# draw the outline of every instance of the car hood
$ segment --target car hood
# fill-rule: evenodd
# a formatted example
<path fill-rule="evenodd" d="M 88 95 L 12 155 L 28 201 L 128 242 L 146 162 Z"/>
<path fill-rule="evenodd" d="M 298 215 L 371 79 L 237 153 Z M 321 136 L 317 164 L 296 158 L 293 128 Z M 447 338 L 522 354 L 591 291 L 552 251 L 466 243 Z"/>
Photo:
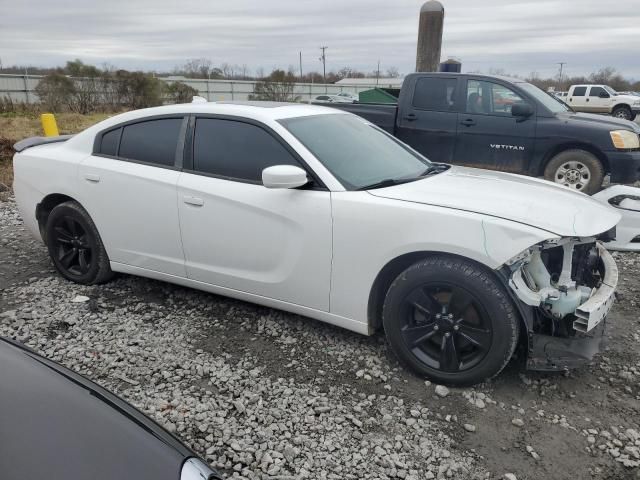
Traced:
<path fill-rule="evenodd" d="M 633 131 L 640 134 L 640 126 L 637 124 L 631 121 L 609 116 L 585 113 L 568 112 L 557 114 L 559 119 L 574 123 L 581 123 L 596 127 L 600 127 L 607 130 L 620 129 L 622 128 Z"/>
<path fill-rule="evenodd" d="M 90 479 L 95 480 L 132 479 L 177 480 L 184 460 L 191 456 L 191 452 L 155 423 L 109 392 L 78 375 L 0 336 L 0 460 L 2 480 L 35 479 Z"/>
<path fill-rule="evenodd" d="M 602 204 L 586 195 L 546 181 L 519 175 L 453 166 L 445 172 L 420 180 L 389 187 L 369 190 L 370 194 L 385 198 L 437 206 L 473 212 L 506 219 L 539 228 L 561 236 L 571 236 L 586 237 L 596 235 L 609 230 L 617 224 L 621 217 L 613 208 Z"/>

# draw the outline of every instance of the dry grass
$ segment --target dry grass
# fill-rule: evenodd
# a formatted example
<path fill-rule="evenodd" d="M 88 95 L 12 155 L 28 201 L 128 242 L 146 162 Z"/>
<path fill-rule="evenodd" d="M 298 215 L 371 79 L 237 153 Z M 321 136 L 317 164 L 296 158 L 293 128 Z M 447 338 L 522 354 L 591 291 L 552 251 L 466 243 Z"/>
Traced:
<path fill-rule="evenodd" d="M 9 114 L 0 114 L 0 182 L 11 187 L 13 179 L 12 157 L 14 153 L 12 145 L 20 140 L 29 137 L 42 135 L 40 120 L 38 115 L 7 113 Z M 85 115 L 71 113 L 55 114 L 60 134 L 71 134 L 76 133 L 114 114 L 100 113 Z"/>

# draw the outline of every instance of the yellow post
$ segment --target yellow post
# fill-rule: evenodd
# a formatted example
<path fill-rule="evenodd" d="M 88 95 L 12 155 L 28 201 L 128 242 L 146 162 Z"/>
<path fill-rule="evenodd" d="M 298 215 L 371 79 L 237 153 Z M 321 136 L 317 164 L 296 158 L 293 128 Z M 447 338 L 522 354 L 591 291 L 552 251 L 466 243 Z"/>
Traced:
<path fill-rule="evenodd" d="M 59 134 L 57 124 L 54 115 L 49 113 L 41 114 L 41 122 L 45 137 L 58 136 Z"/>

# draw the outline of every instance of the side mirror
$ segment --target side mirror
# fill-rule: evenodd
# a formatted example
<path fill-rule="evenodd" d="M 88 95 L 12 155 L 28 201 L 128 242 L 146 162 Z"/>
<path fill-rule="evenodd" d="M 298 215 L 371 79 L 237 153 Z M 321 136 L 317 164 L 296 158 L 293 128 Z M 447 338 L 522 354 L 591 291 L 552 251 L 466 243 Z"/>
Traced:
<path fill-rule="evenodd" d="M 299 167 L 291 165 L 277 165 L 266 168 L 262 171 L 262 180 L 263 184 L 266 188 L 283 189 L 288 189 L 297 188 L 306 185 L 309 181 L 306 171 Z"/>
<path fill-rule="evenodd" d="M 511 108 L 511 112 L 512 116 L 519 117 L 527 117 L 532 116 L 534 112 L 531 105 L 527 103 L 514 103 Z"/>
<path fill-rule="evenodd" d="M 603 91 L 599 93 L 599 97 L 602 98 L 610 98 L 610 95 L 606 92 Z"/>

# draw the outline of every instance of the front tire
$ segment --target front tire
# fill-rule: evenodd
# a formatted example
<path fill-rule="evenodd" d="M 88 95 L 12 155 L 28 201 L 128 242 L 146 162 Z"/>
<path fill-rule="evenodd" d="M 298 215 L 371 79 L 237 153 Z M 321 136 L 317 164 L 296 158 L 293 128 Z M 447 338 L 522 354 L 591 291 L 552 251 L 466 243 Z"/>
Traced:
<path fill-rule="evenodd" d="M 506 365 L 512 356 L 519 338 L 519 315 L 504 288 L 491 271 L 468 260 L 445 256 L 434 256 L 416 263 L 400 274 L 391 285 L 387 293 L 383 308 L 383 323 L 390 346 L 401 362 L 420 375 L 442 384 L 458 386 L 472 385 L 497 375 Z"/>
<path fill-rule="evenodd" d="M 601 189 L 605 174 L 603 166 L 599 159 L 594 155 L 588 151 L 577 149 L 570 149 L 562 152 L 553 157 L 549 162 L 545 168 L 544 175 L 545 179 L 591 195 L 597 192 Z"/>
<path fill-rule="evenodd" d="M 60 204 L 53 208 L 46 221 L 46 237 L 49 254 L 55 267 L 62 276 L 74 282 L 86 285 L 96 284 L 105 282 L 112 278 L 113 274 L 111 270 L 108 257 L 96 227 L 86 210 L 75 201 L 69 201 Z"/>
<path fill-rule="evenodd" d="M 623 119 L 628 120 L 633 120 L 635 116 L 631 110 L 628 106 L 621 105 L 614 108 L 612 112 L 612 116 Z"/>

